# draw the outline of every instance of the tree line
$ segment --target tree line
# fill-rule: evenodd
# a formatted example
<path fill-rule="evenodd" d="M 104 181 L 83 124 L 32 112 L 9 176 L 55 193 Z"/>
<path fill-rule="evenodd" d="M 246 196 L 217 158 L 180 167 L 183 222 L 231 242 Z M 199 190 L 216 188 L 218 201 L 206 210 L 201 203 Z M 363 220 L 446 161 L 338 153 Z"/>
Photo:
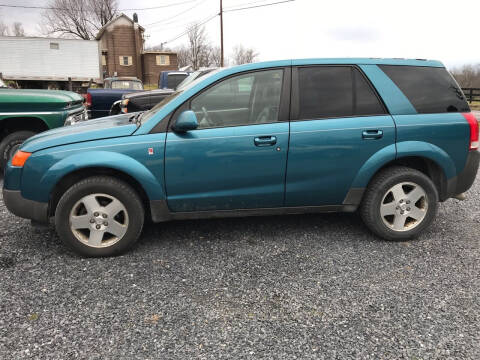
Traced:
<path fill-rule="evenodd" d="M 450 70 L 452 74 L 462 88 L 480 88 L 480 64 L 468 64 L 460 67 L 454 68 Z"/>
<path fill-rule="evenodd" d="M 26 36 L 25 33 L 22 23 L 18 22 L 15 22 L 10 26 L 2 21 L 0 21 L 0 36 L 14 36 L 21 37 Z"/>
<path fill-rule="evenodd" d="M 220 47 L 211 45 L 204 27 L 198 24 L 192 24 L 187 29 L 187 43 L 173 48 L 164 48 L 163 44 L 150 47 L 146 50 L 169 51 L 175 52 L 177 55 L 178 66 L 181 68 L 186 66 L 190 66 L 195 70 L 206 67 L 217 67 L 221 66 L 221 51 Z M 232 54 L 224 59 L 224 67 L 230 64 L 237 65 L 254 62 L 258 57 L 259 54 L 252 48 L 247 48 L 242 45 L 238 45 L 234 47 Z"/>

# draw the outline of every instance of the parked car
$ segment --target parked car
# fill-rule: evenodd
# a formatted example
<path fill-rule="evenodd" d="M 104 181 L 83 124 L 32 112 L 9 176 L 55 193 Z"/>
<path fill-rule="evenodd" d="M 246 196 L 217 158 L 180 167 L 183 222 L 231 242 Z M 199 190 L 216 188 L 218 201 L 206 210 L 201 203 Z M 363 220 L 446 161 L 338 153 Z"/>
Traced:
<path fill-rule="evenodd" d="M 0 172 L 1 174 L 8 161 L 14 154 L 21 144 L 28 138 L 40 132 L 50 129 L 73 124 L 80 121 L 86 120 L 87 114 L 83 104 L 83 97 L 73 92 L 62 91 L 42 90 L 29 90 L 9 89 L 1 79 L 0 81 Z"/>
<path fill-rule="evenodd" d="M 185 78 L 189 76 L 190 72 L 180 71 L 162 71 L 159 76 L 158 88 L 161 89 L 175 89 Z"/>
<path fill-rule="evenodd" d="M 53 217 L 60 238 L 75 251 L 86 256 L 107 256 L 123 252 L 138 240 L 146 216 L 157 222 L 179 219 L 342 211 L 352 212 L 358 209 L 365 223 L 373 233 L 387 240 L 405 240 L 417 236 L 433 222 L 439 202 L 452 197 L 462 198 L 475 179 L 480 159 L 478 124 L 456 82 L 439 61 L 387 59 L 311 59 L 247 64 L 214 72 L 172 94 L 148 112 L 122 115 L 48 132 L 30 139 L 23 144 L 7 167 L 3 195 L 7 208 L 18 216 L 44 222 Z"/>
<path fill-rule="evenodd" d="M 113 103 L 118 100 L 121 99 L 123 94 L 140 91 L 143 91 L 143 83 L 139 79 L 131 77 L 114 77 L 104 79 L 104 87 L 99 89 L 89 88 L 87 91 L 86 100 L 89 116 L 90 119 L 108 116 Z"/>
<path fill-rule="evenodd" d="M 195 80 L 211 72 L 218 68 L 205 68 L 192 73 L 188 76 L 174 89 L 160 89 L 142 92 L 130 93 L 122 95 L 122 99 L 114 103 L 110 111 L 110 115 L 114 115 L 122 113 L 129 113 L 143 111 L 150 109 L 169 95 L 194 81 Z"/>

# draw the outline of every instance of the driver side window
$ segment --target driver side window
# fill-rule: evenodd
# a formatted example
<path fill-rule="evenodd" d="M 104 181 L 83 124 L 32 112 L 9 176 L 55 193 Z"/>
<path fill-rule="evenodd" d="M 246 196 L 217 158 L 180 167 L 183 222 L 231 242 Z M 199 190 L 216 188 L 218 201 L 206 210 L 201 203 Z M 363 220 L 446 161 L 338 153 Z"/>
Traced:
<path fill-rule="evenodd" d="M 257 124 L 274 122 L 278 120 L 279 108 L 283 77 L 283 69 L 254 72 L 235 76 L 222 81 L 209 88 L 196 97 L 191 102 L 191 108 L 196 114 L 199 124 L 199 129 Z"/>

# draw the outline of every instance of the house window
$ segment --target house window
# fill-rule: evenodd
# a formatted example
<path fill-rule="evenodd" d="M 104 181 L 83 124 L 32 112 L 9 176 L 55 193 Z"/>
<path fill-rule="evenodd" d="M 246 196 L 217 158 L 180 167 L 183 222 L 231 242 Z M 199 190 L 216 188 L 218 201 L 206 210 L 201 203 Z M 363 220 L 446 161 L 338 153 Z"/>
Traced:
<path fill-rule="evenodd" d="M 107 65 L 106 56 L 107 55 L 102 55 L 101 62 L 102 60 L 102 66 L 106 66 Z"/>
<path fill-rule="evenodd" d="M 50 45 L 50 49 L 57 50 L 59 50 L 59 43 L 55 43 L 51 42 Z"/>
<path fill-rule="evenodd" d="M 157 55 L 156 58 L 156 65 L 165 66 L 170 65 L 169 56 L 167 55 Z"/>
<path fill-rule="evenodd" d="M 132 64 L 132 56 L 120 56 L 120 65 L 125 66 L 131 66 Z"/>

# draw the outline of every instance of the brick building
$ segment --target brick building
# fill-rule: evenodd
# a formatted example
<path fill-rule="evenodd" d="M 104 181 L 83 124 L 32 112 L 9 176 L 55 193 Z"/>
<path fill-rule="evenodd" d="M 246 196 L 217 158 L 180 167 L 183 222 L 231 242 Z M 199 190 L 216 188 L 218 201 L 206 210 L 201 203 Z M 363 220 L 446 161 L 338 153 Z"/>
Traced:
<path fill-rule="evenodd" d="M 116 76 L 131 76 L 139 78 L 146 84 L 157 84 L 160 72 L 167 70 L 177 70 L 178 68 L 176 53 L 168 52 L 144 51 L 144 33 L 145 29 L 136 22 L 124 14 L 121 14 L 104 25 L 99 31 L 96 38 L 100 43 L 100 47 L 102 52 L 102 67 L 104 77 Z"/>

